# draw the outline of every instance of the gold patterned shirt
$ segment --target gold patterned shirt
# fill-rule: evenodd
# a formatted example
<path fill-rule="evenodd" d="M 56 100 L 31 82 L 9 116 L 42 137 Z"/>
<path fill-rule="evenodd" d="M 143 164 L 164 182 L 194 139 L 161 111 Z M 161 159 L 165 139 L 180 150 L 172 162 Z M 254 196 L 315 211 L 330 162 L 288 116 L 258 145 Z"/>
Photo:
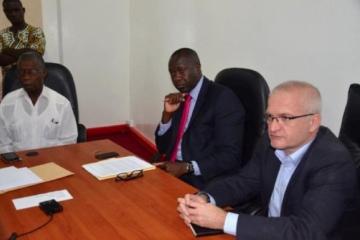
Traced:
<path fill-rule="evenodd" d="M 43 55 L 45 50 L 45 37 L 43 32 L 41 28 L 30 26 L 32 25 L 28 25 L 24 29 L 19 31 L 15 35 L 11 30 L 10 32 L 10 27 L 4 29 L 0 31 L 0 52 L 7 48 L 14 49 L 22 49 L 27 48 L 35 50 Z M 12 66 L 12 64 L 2 68 L 2 73 L 4 77 L 6 72 L 11 66 Z"/>

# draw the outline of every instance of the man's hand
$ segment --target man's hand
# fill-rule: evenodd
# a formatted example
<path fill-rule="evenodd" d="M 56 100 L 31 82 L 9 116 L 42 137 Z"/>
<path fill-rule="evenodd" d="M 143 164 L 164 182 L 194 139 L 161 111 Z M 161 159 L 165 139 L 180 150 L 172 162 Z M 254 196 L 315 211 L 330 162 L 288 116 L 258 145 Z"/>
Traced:
<path fill-rule="evenodd" d="M 163 161 L 165 162 L 155 163 L 154 165 L 160 168 L 173 175 L 174 176 L 179 177 L 187 173 L 187 163 L 185 162 L 175 162 Z"/>
<path fill-rule="evenodd" d="M 185 99 L 185 93 L 173 93 L 166 95 L 164 101 L 164 108 L 162 116 L 162 123 L 166 123 L 171 119 L 172 115 L 179 107 L 182 101 L 183 102 Z"/>
<path fill-rule="evenodd" d="M 223 229 L 224 224 L 227 213 L 222 209 L 211 204 L 206 202 L 205 199 L 200 196 L 196 195 L 187 194 L 184 198 L 178 198 L 178 205 L 177 209 L 179 213 L 181 218 L 183 218 L 185 222 L 188 226 L 191 222 L 200 226 L 215 229 Z"/>

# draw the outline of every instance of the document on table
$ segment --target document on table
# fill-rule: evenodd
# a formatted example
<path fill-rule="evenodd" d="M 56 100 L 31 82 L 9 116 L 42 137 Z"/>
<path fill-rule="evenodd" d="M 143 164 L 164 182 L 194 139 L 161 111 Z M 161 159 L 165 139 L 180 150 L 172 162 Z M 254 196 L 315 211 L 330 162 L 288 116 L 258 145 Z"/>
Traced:
<path fill-rule="evenodd" d="M 0 192 L 3 192 L 18 188 L 18 187 L 31 185 L 43 182 L 43 180 L 39 177 L 27 167 L 19 168 L 14 167 L 12 166 L 13 167 L 8 167 L 0 169 Z"/>
<path fill-rule="evenodd" d="M 126 173 L 131 172 L 135 170 L 143 170 L 143 171 L 155 169 L 155 166 L 135 156 L 129 156 L 127 157 L 113 158 L 83 165 L 83 168 L 100 180 L 116 177 L 115 176 L 120 173 Z"/>
<path fill-rule="evenodd" d="M 14 199 L 12 200 L 14 205 L 17 210 L 38 206 L 40 202 L 46 201 L 54 199 L 59 202 L 59 201 L 70 200 L 68 199 L 73 199 L 72 195 L 66 190 L 65 189 L 63 190 L 55 191 L 36 195 L 20 198 Z"/>

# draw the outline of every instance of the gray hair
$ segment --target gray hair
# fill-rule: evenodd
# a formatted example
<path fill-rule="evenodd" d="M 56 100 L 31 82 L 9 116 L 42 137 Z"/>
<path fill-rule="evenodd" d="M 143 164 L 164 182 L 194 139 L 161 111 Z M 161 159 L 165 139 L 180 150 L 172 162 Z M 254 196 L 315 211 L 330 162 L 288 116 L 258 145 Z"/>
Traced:
<path fill-rule="evenodd" d="M 41 54 L 35 51 L 28 51 L 26 52 L 21 54 L 18 59 L 17 61 L 17 65 L 18 65 L 23 61 L 25 61 L 32 60 L 36 62 L 42 70 L 45 70 L 46 68 L 44 60 Z"/>
<path fill-rule="evenodd" d="M 322 106 L 321 95 L 319 90 L 313 85 L 307 82 L 301 81 L 296 81 L 292 80 L 294 81 L 287 81 L 283 83 L 280 84 L 273 89 L 270 95 L 270 96 L 276 92 L 279 91 L 300 91 L 303 97 L 304 105 L 305 110 L 309 113 L 314 113 L 321 114 Z"/>

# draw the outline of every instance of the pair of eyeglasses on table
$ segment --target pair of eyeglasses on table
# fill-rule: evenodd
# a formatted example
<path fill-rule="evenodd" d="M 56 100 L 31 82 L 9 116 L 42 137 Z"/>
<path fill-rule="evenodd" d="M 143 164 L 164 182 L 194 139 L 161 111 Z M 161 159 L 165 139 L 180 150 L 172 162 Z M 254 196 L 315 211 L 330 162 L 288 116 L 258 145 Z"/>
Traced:
<path fill-rule="evenodd" d="M 120 173 L 115 177 L 115 181 L 126 181 L 138 178 L 143 176 L 144 174 L 143 175 L 143 170 L 134 170 L 134 171 L 122 173 Z"/>

